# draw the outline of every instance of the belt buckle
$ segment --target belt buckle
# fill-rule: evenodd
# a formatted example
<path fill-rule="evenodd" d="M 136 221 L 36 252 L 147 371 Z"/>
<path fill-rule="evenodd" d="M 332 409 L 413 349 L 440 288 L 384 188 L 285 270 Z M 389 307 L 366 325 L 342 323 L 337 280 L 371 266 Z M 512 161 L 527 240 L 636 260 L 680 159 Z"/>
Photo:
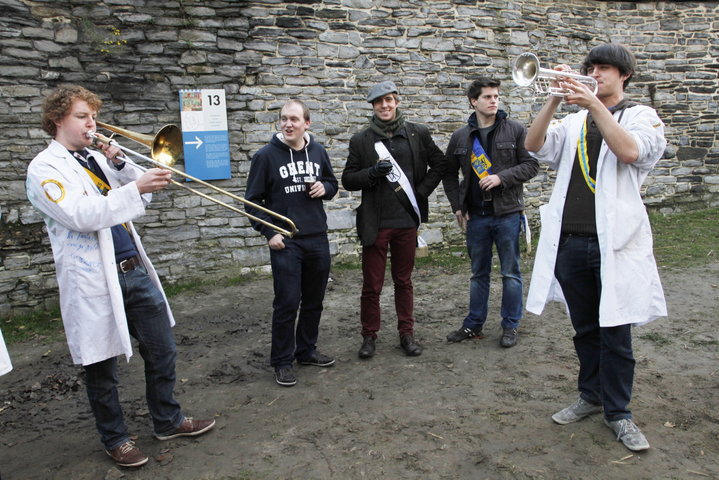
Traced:
<path fill-rule="evenodd" d="M 119 263 L 118 266 L 119 268 L 121 273 L 126 273 L 131 270 L 133 269 L 132 260 L 133 262 L 134 257 L 130 257 L 130 258 L 124 260 Z"/>

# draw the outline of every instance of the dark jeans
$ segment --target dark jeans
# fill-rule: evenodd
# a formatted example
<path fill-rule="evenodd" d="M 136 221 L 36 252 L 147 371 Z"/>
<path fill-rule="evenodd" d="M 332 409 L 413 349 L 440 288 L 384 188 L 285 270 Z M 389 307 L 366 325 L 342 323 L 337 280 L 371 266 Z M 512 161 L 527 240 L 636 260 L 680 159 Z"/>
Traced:
<path fill-rule="evenodd" d="M 141 266 L 124 274 L 118 273 L 130 334 L 138 341 L 140 354 L 144 360 L 147 404 L 152 418 L 155 432 L 160 435 L 174 431 L 184 419 L 179 404 L 174 398 L 176 348 L 175 341 L 169 322 L 166 304 L 159 289 L 153 284 L 144 267 Z M 86 373 L 86 388 L 90 404 L 102 442 L 107 450 L 112 450 L 130 439 L 119 400 L 118 392 L 117 357 L 83 367 Z"/>
<path fill-rule="evenodd" d="M 469 314 L 464 319 L 463 326 L 474 330 L 482 327 L 486 320 L 488 308 L 493 245 L 496 245 L 502 279 L 501 328 L 518 328 L 522 314 L 522 304 L 523 286 L 519 263 L 520 256 L 519 241 L 521 220 L 519 212 L 501 216 L 487 215 L 471 215 L 467 226 L 466 243 L 471 262 L 472 275 L 470 283 Z"/>
<path fill-rule="evenodd" d="M 571 320 L 575 331 L 574 342 L 580 366 L 578 381 L 578 388 L 583 399 L 591 403 L 603 405 L 605 418 L 610 421 L 633 418 L 628 406 L 631 399 L 635 362 L 632 350 L 631 325 L 624 325 L 613 327 L 599 327 L 599 307 L 602 287 L 600 273 L 600 251 L 597 238 L 571 235 L 562 235 L 558 251 L 555 269 L 555 275 L 561 287 L 569 308 Z"/>
<path fill-rule="evenodd" d="M 302 359 L 312 354 L 316 348 L 320 320 L 323 309 L 323 301 L 327 285 L 331 264 L 327 234 L 304 237 L 284 238 L 285 248 L 280 250 L 270 250 L 271 263 L 273 275 L 274 294 L 272 324 L 271 364 L 275 369 L 292 365 L 295 358 Z M 295 319 L 297 323 L 295 332 Z"/>
<path fill-rule="evenodd" d="M 394 285 L 394 293 L 395 309 L 398 320 L 398 329 L 400 336 L 413 334 L 414 319 L 413 312 L 413 286 L 411 277 L 414 266 L 417 236 L 417 230 L 412 227 L 402 229 L 380 229 L 375 242 L 372 246 L 363 246 L 362 257 L 363 285 L 361 295 L 361 312 L 362 336 L 377 337 L 381 322 L 380 307 L 380 297 L 384 282 L 388 251 L 391 251 L 391 272 Z"/>

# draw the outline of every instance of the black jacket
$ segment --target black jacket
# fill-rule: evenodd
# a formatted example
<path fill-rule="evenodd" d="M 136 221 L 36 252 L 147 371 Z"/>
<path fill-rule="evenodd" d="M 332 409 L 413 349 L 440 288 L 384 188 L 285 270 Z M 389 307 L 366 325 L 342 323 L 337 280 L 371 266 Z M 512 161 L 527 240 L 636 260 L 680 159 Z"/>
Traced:
<path fill-rule="evenodd" d="M 495 215 L 503 215 L 523 210 L 523 183 L 534 177 L 539 169 L 538 161 L 529 155 L 524 146 L 526 130 L 522 124 L 508 118 L 506 111 L 498 110 L 496 119 L 497 123 L 488 140 L 490 147 L 483 145 L 492 164 L 492 170 L 501 180 L 501 186 L 491 189 Z M 476 113 L 472 113 L 466 125 L 453 133 L 446 151 L 447 169 L 442 183 L 453 212 L 460 210 L 465 214 L 468 209 L 468 195 L 467 180 L 479 181 L 471 166 L 472 145 L 478 129 Z M 461 168 L 463 179 L 460 184 L 458 173 Z"/>
<path fill-rule="evenodd" d="M 371 180 L 368 174 L 369 168 L 377 162 L 378 158 L 374 145 L 379 138 L 369 127 L 351 137 L 348 158 L 341 179 L 343 187 L 349 191 L 362 190 L 362 199 L 357 211 L 357 230 L 362 246 L 374 245 L 379 228 L 380 214 L 382 207 L 380 200 L 379 182 Z M 421 221 L 426 222 L 428 218 L 428 197 L 441 181 L 445 167 L 444 155 L 431 138 L 429 130 L 426 126 L 405 121 L 405 127 L 412 155 L 413 169 L 411 181 L 421 216 Z"/>
<path fill-rule="evenodd" d="M 259 150 L 253 156 L 247 182 L 246 199 L 251 201 L 288 218 L 294 222 L 298 230 L 297 236 L 305 236 L 323 233 L 327 231 L 326 215 L 322 201 L 332 199 L 337 192 L 338 183 L 333 171 L 328 154 L 322 145 L 314 141 L 314 137 L 307 135 L 308 142 L 303 150 L 294 151 L 274 134 L 270 143 Z M 304 177 L 308 175 L 314 175 L 317 181 L 321 181 L 325 188 L 325 195 L 321 198 L 310 198 L 305 192 Z M 251 214 L 286 229 L 288 225 L 255 208 L 245 205 L 245 210 Z M 278 232 L 256 221 L 251 221 L 252 226 L 269 240 Z"/>

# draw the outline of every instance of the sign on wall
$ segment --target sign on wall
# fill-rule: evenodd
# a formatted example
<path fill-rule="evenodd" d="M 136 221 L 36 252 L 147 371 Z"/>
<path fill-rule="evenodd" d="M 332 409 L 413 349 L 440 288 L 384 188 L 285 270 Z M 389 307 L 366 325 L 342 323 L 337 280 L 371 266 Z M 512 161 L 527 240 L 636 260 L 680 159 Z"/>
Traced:
<path fill-rule="evenodd" d="M 202 180 L 227 179 L 231 177 L 230 162 L 229 137 L 227 123 L 225 93 L 224 89 L 204 89 L 200 90 L 179 90 L 184 155 L 186 172 L 191 175 Z"/>

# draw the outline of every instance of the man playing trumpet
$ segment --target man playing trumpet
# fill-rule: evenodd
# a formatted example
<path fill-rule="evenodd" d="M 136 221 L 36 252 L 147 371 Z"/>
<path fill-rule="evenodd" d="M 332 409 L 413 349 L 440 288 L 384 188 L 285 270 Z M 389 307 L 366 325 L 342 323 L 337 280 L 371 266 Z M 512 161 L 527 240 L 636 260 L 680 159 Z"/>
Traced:
<path fill-rule="evenodd" d="M 604 422 L 631 451 L 648 450 L 649 443 L 634 422 L 628 405 L 631 399 L 635 362 L 632 351 L 631 328 L 666 315 L 666 305 L 652 250 L 652 236 L 647 214 L 640 195 L 640 188 L 647 175 L 663 154 L 666 145 L 663 123 L 652 108 L 634 103 L 624 98 L 624 90 L 635 72 L 635 58 L 623 45 L 606 44 L 593 48 L 582 63 L 581 72 L 594 78 L 599 86 L 596 94 L 575 78 L 561 77 L 553 82 L 566 90 L 564 97 L 550 96 L 528 130 L 525 146 L 533 156 L 558 171 L 550 202 L 540 208 L 542 228 L 527 301 L 527 310 L 540 315 L 547 301 L 558 300 L 566 303 L 575 332 L 573 339 L 579 361 L 578 400 L 552 416 L 557 424 L 568 424 L 604 410 Z M 556 122 L 550 122 L 561 101 L 584 108 Z M 564 72 L 571 70 L 565 64 L 555 69 Z"/>
<path fill-rule="evenodd" d="M 131 221 L 144 213 L 152 193 L 166 187 L 170 180 L 170 171 L 154 168 L 142 173 L 126 165 L 117 146 L 101 145 L 102 153 L 89 150 L 96 125 L 95 119 L 102 103 L 99 97 L 85 88 L 73 85 L 63 85 L 53 91 L 43 103 L 42 128 L 54 138 L 48 148 L 39 153 L 29 165 L 26 186 L 29 201 L 41 212 L 46 224 L 56 266 L 62 317 L 69 347 L 74 363 L 83 365 L 88 398 L 104 448 L 117 464 L 124 467 L 139 467 L 149 460 L 131 440 L 118 397 L 117 357 L 124 354 L 129 359 L 132 354 L 131 335 L 137 339 L 145 365 L 146 396 L 156 438 L 162 440 L 202 434 L 214 426 L 216 420 L 195 420 L 184 416 L 174 397 L 176 346 L 172 328 L 174 321 L 157 274 L 147 256 Z"/>

